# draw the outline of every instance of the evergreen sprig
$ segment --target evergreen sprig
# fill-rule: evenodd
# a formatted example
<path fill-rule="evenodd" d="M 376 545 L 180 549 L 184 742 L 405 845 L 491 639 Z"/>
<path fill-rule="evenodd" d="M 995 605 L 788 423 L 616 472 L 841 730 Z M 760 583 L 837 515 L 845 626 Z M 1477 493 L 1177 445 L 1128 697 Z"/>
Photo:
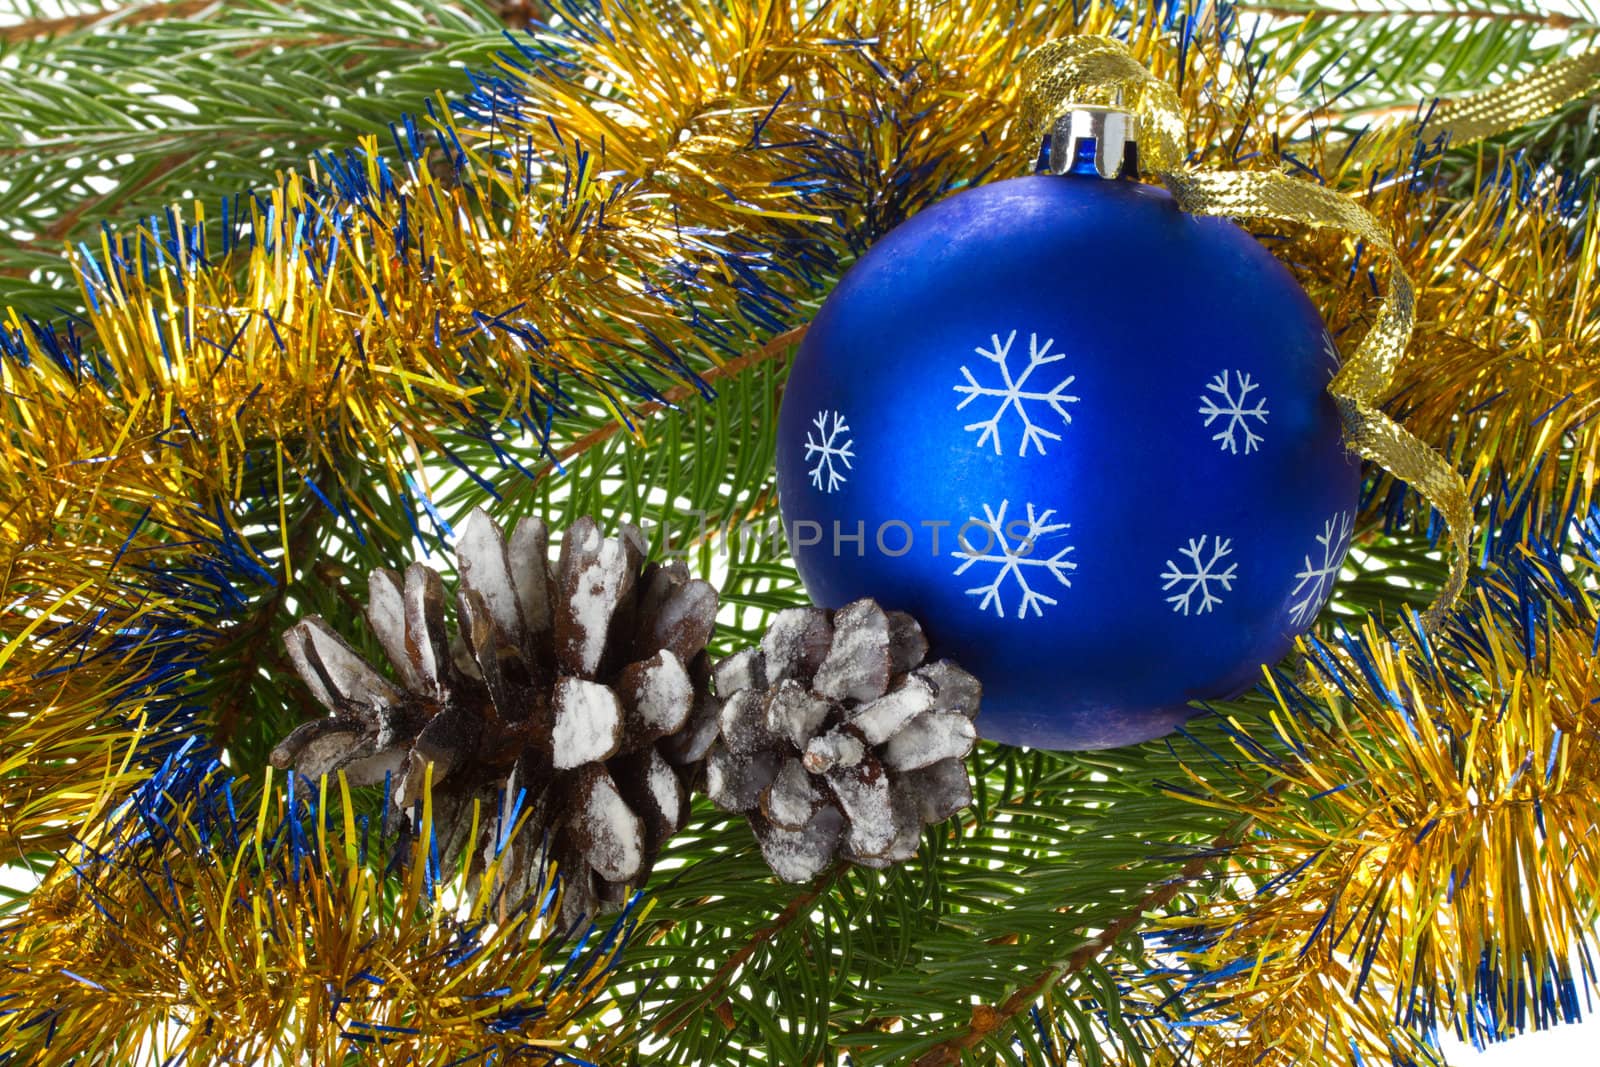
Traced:
<path fill-rule="evenodd" d="M 19 25 L 0 27 L 0 57 L 9 68 L 0 80 L 0 210 L 0 285 L 10 306 L 45 319 L 78 305 L 76 279 L 62 269 L 61 248 L 91 235 L 105 220 L 133 220 L 195 195 L 207 199 L 263 187 L 281 169 L 326 146 L 352 144 L 363 134 L 383 133 L 400 112 L 420 110 L 434 92 L 467 87 L 466 70 L 492 67 L 495 52 L 506 47 L 504 25 L 492 5 L 476 0 L 230 0 L 222 3 L 146 0 L 104 10 L 84 3 L 55 18 L 30 2 Z"/>
<path fill-rule="evenodd" d="M 1583 1 L 1574 5 L 1578 14 L 1551 13 L 1535 0 L 1429 0 L 1401 5 L 1369 0 L 1254 0 L 1239 5 L 1242 16 L 1265 16 L 1259 44 L 1284 51 L 1285 68 L 1293 70 L 1307 106 L 1325 108 L 1344 124 L 1357 127 L 1386 119 L 1425 113 L 1435 99 L 1476 92 L 1513 77 L 1518 72 L 1592 45 L 1600 38 L 1600 16 Z"/>

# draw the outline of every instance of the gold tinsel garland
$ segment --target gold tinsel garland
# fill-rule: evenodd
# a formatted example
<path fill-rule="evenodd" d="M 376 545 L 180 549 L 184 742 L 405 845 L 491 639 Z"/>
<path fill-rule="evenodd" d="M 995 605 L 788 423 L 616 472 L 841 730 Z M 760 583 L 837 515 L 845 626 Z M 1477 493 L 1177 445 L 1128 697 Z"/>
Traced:
<path fill-rule="evenodd" d="M 227 221 L 198 204 L 69 254 L 84 288 L 88 331 L 5 318 L 11 352 L 0 364 L 6 418 L 21 431 L 0 437 L 0 593 L 9 614 L 0 661 L 0 757 L 6 770 L 5 857 L 65 850 L 53 887 L 71 883 L 94 825 L 115 799 L 151 780 L 152 765 L 131 758 L 192 729 L 143 685 L 157 673 L 180 704 L 234 628 L 224 608 L 257 597 L 238 575 L 279 586 L 307 565 L 290 532 L 289 494 L 326 500 L 351 524 L 381 522 L 365 494 L 410 492 L 426 502 L 426 465 L 461 421 L 463 404 L 509 412 L 554 369 L 580 374 L 608 360 L 625 372 L 664 347 L 692 370 L 716 363 L 701 323 L 759 338 L 762 320 L 746 313 L 749 283 L 722 265 L 718 238 L 779 241 L 811 217 L 787 182 L 801 165 L 779 146 L 842 139 L 862 148 L 832 230 L 843 245 L 865 204 L 890 215 L 1002 157 L 1004 138 L 972 139 L 970 130 L 1004 127 L 1011 73 L 1030 35 L 994 37 L 976 11 L 875 5 L 814 19 L 790 3 L 720 10 L 686 4 L 678 20 L 607 2 L 581 32 L 548 35 L 561 63 L 536 71 L 526 56 L 509 56 L 489 121 L 471 127 L 441 108 L 406 145 L 416 158 L 326 157 L 234 207 Z M 168 990 L 165 1008 L 187 1014 L 214 1049 L 256 1039 L 230 1004 L 269 1004 L 282 987 L 270 966 L 235 968 L 222 1001 L 172 976 L 225 961 L 232 950 L 190 942 L 176 918 L 138 907 L 114 920 L 78 895 L 70 923 L 44 922 L 70 890 L 48 888 L 21 922 L 7 924 L 3 958 L 31 1002 L 63 995 L 78 1032 L 60 1051 L 139 1041 L 162 1027 L 136 998 L 101 997 L 72 977 L 84 940 L 117 936 L 140 950 L 115 953 L 91 981 L 106 988 Z M 901 72 L 893 94 L 933 100 L 929 129 L 900 130 L 840 104 L 888 69 Z M 703 294 L 694 318 L 664 310 L 650 285 L 690 265 Z M 41 1060 L 37 1013 L 13 1012 L 0 1021 L 0 1048 Z M 457 353 L 434 339 L 477 329 L 479 381 L 457 380 Z M 531 329 L 500 317 L 531 292 L 543 344 L 524 344 Z M 276 506 L 251 511 L 264 530 L 241 530 L 240 509 L 263 483 Z M 1065 8 L 1039 16 L 1040 36 L 1071 31 L 1077 16 Z M 625 417 L 627 400 L 597 374 L 589 383 Z M 317 943 L 349 936 L 327 909 Z M 271 897 L 266 885 L 237 883 L 241 903 Z M 120 868 L 118 892 L 139 892 L 140 874 Z M 1153 19 L 1133 30 L 1153 50 L 1161 39 Z M 1082 16 L 1091 28 L 1106 28 L 1117 15 L 1096 9 Z M 389 181 L 405 200 L 363 195 Z M 237 931 L 226 911 L 213 909 L 219 930 Z M 1212 59 L 1198 47 L 1190 59 L 1199 72 Z M 375 476 L 340 487 L 351 469 Z"/>
<path fill-rule="evenodd" d="M 1163 924 L 1180 976 L 1230 1017 L 1228 1025 L 1195 1027 L 1193 1052 L 1205 1064 L 1283 1063 L 1318 1067 L 1423 1055 L 1433 1019 L 1451 1020 L 1459 1035 L 1493 1041 L 1515 1033 L 1529 1014 L 1548 1023 L 1574 1011 L 1576 961 L 1595 948 L 1594 925 L 1600 914 L 1600 858 L 1592 834 L 1600 812 L 1600 675 L 1592 649 L 1597 617 L 1590 595 L 1552 563 L 1521 554 L 1483 583 L 1438 634 L 1398 646 L 1372 622 L 1343 651 L 1322 650 L 1305 693 L 1275 683 L 1279 711 L 1260 724 L 1237 721 L 1233 758 L 1252 766 L 1267 752 L 1284 752 L 1268 792 L 1205 760 L 1192 761 L 1187 786 L 1195 800 L 1248 818 L 1223 874 L 1244 887 L 1241 898 L 1206 901 Z M 1524 629 L 1516 617 L 1533 583 L 1544 597 L 1539 621 Z"/>
<path fill-rule="evenodd" d="M 58 869 L 35 893 L 26 926 L 9 933 L 11 964 L 0 970 L 0 1003 L 8 1007 L 3 1048 L 22 1063 L 155 1062 L 334 1064 L 358 1055 L 362 1063 L 386 1064 L 583 1057 L 592 1043 L 595 1006 L 628 935 L 650 910 L 637 902 L 579 944 L 564 944 L 557 895 L 547 884 L 525 902 L 484 895 L 471 909 L 463 905 L 465 873 L 451 875 L 430 852 L 431 810 L 424 805 L 416 834 L 398 842 L 358 814 L 345 784 L 324 779 L 314 797 L 262 788 L 257 806 L 234 813 L 233 783 L 217 767 L 186 783 L 181 772 L 158 775 L 109 819 L 88 825 L 70 868 Z M 492 882 L 504 856 L 495 856 L 480 876 Z M 186 794 L 182 804 L 159 795 L 166 787 Z M 402 875 L 372 857 L 401 860 Z M 565 962 L 558 979 L 550 967 Z"/>

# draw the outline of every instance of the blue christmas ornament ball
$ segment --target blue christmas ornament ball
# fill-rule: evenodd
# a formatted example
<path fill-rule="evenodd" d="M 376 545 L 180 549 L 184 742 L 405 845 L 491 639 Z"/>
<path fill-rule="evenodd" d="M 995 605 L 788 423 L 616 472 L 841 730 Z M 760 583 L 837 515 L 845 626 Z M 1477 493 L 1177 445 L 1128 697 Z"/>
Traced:
<path fill-rule="evenodd" d="M 926 210 L 882 239 L 851 269 L 814 318 L 787 381 L 778 427 L 777 474 L 785 529 L 805 588 L 816 603 L 832 609 L 866 596 L 919 618 L 937 654 L 958 661 L 985 685 L 979 732 L 992 740 L 1048 748 L 1098 748 L 1137 742 L 1170 732 L 1194 712 L 1189 702 L 1230 697 L 1254 684 L 1309 626 L 1329 596 L 1349 544 L 1361 476 L 1326 388 L 1339 358 L 1319 314 L 1285 266 L 1232 221 L 1186 215 L 1165 191 L 1133 181 L 1041 174 L 971 188 Z"/>

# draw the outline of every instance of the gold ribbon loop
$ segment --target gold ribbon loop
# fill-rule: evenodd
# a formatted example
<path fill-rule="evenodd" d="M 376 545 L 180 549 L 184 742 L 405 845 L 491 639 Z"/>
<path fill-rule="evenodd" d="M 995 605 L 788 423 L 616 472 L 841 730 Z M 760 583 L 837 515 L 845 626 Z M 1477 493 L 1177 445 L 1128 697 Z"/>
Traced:
<path fill-rule="evenodd" d="M 1033 145 L 1071 103 L 1106 103 L 1119 96 L 1139 118 L 1138 143 L 1142 168 L 1160 177 L 1184 211 L 1199 215 L 1269 219 L 1333 231 L 1358 239 L 1388 260 L 1389 269 L 1381 306 L 1373 324 L 1328 387 L 1343 417 L 1347 447 L 1414 488 L 1444 519 L 1453 547 L 1450 575 L 1428 611 L 1427 625 L 1437 625 L 1466 584 L 1473 520 L 1464 480 L 1438 452 L 1403 428 L 1379 408 L 1411 336 L 1414 322 L 1414 293 L 1389 234 L 1358 203 L 1327 188 L 1277 172 L 1198 172 L 1184 166 L 1184 120 L 1175 90 L 1159 80 L 1116 39 L 1086 35 L 1049 42 L 1032 54 L 1022 70 L 1026 85 L 1022 121 Z"/>

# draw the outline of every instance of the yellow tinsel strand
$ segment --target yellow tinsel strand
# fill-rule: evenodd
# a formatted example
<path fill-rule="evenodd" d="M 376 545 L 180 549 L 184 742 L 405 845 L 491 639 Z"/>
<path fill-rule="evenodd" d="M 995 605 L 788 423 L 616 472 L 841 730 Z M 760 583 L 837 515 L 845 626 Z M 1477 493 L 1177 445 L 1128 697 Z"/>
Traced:
<path fill-rule="evenodd" d="M 1592 207 L 1577 225 L 1560 186 L 1508 169 L 1502 185 L 1461 203 L 1406 203 L 1413 198 L 1385 198 L 1377 207 L 1409 241 L 1401 252 L 1418 277 L 1418 353 L 1402 362 L 1395 375 L 1395 392 L 1405 397 L 1405 423 L 1418 434 L 1509 483 L 1506 487 L 1475 478 L 1475 490 L 1534 490 L 1538 499 L 1569 493 L 1571 500 L 1555 499 L 1556 510 L 1587 509 L 1593 498 L 1595 461 L 1600 435 L 1594 416 L 1600 400 L 1600 348 L 1600 224 Z"/>
<path fill-rule="evenodd" d="M 211 526 L 189 503 L 184 473 L 152 461 L 164 448 L 155 438 L 148 400 L 125 412 L 45 359 L 24 367 L 0 359 L 0 418 L 11 430 L 0 437 L 0 649 L 0 862 L 62 846 L 67 831 L 106 795 L 118 795 L 144 772 L 125 759 L 140 736 L 134 724 L 168 714 L 148 701 L 143 678 L 159 668 L 183 671 L 191 660 L 180 648 L 193 639 L 181 629 L 204 635 L 212 590 L 197 576 L 181 584 L 150 579 L 187 556 L 188 548 L 161 548 L 159 531 L 210 532 Z M 174 686 L 183 680 L 169 673 L 161 680 Z"/>

